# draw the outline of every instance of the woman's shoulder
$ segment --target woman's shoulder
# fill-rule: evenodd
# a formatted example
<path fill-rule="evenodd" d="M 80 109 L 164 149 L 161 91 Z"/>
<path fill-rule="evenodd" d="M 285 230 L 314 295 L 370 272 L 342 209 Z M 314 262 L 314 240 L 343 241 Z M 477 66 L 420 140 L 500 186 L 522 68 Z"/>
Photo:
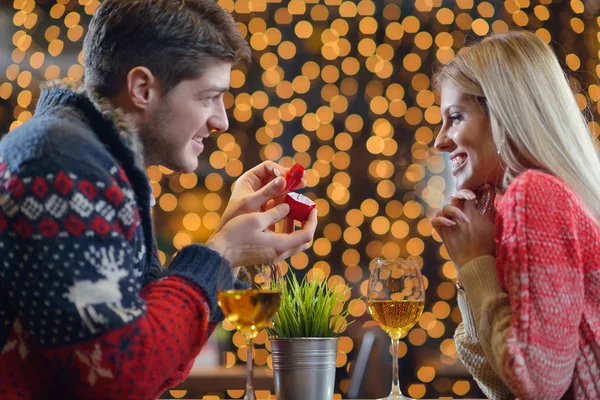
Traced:
<path fill-rule="evenodd" d="M 582 202 L 576 192 L 561 179 L 546 172 L 530 169 L 519 176 L 509 185 L 500 202 L 499 211 L 505 215 L 512 214 L 542 217 L 546 220 L 553 216 L 562 219 L 566 216 L 577 219 L 588 219 L 589 217 Z"/>
<path fill-rule="evenodd" d="M 530 202 L 539 202 L 543 203 L 561 201 L 572 201 L 578 199 L 574 191 L 563 181 L 559 178 L 546 172 L 533 169 L 529 169 L 516 178 L 508 187 L 503 197 L 503 201 L 515 201 L 519 202 L 523 201 Z"/>

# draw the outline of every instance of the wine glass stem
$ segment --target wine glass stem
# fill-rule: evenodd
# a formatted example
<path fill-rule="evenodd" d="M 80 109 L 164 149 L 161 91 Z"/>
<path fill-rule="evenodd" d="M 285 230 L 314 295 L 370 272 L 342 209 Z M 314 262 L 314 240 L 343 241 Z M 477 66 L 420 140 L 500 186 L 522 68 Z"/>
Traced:
<path fill-rule="evenodd" d="M 254 366 L 252 353 L 253 347 L 253 341 L 252 334 L 248 334 L 246 337 L 247 352 L 246 373 L 246 388 L 244 400 L 256 400 L 254 392 L 253 383 L 253 364 Z"/>
<path fill-rule="evenodd" d="M 398 352 L 399 338 L 391 338 L 392 349 L 393 365 L 393 375 L 392 388 L 390 393 L 390 397 L 395 396 L 402 396 L 399 385 L 399 375 L 398 356 Z"/>

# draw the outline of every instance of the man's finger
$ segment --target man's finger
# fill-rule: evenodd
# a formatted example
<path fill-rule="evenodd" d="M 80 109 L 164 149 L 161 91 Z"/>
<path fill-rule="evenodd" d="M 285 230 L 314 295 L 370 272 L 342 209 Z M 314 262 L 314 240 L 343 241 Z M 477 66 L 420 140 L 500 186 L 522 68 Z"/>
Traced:
<path fill-rule="evenodd" d="M 274 225 L 280 221 L 284 218 L 289 214 L 290 208 L 288 204 L 284 203 L 270 209 L 270 210 L 260 213 L 259 219 L 260 217 L 260 224 L 262 229 L 265 230 L 269 228 L 269 226 Z"/>
<path fill-rule="evenodd" d="M 313 230 L 313 234 L 316 229 L 318 222 L 318 211 L 315 207 L 310 213 L 307 219 L 304 223 L 302 229 L 306 229 L 305 228 Z"/>
<path fill-rule="evenodd" d="M 268 160 L 263 162 L 259 164 L 247 171 L 247 173 L 251 173 L 260 178 L 265 177 L 269 175 L 275 175 L 275 171 L 278 165 L 272 161 Z"/>
<path fill-rule="evenodd" d="M 282 166 L 272 161 L 265 161 L 257 166 L 250 170 L 253 174 L 261 180 L 269 179 L 273 177 L 285 177 L 286 169 Z"/>
<path fill-rule="evenodd" d="M 277 205 L 274 200 L 268 200 L 261 209 L 261 211 L 267 211 L 273 208 Z M 276 231 L 276 225 L 271 225 L 268 229 L 274 232 Z"/>
<path fill-rule="evenodd" d="M 292 249 L 291 249 L 279 256 L 279 260 L 284 260 L 296 254 L 306 250 L 310 247 L 311 243 L 308 243 Z"/>
<path fill-rule="evenodd" d="M 295 226 L 295 222 L 293 218 L 289 217 L 287 217 L 284 222 L 284 232 L 289 234 L 290 233 L 294 232 Z"/>
<path fill-rule="evenodd" d="M 316 229 L 318 223 L 316 210 L 313 210 L 304 224 L 301 229 L 288 234 L 284 233 L 276 234 L 272 235 L 273 242 L 279 253 L 283 254 L 294 248 L 300 247 L 308 244 L 313 240 Z"/>
<path fill-rule="evenodd" d="M 250 185 L 254 190 L 258 190 L 262 187 L 266 185 L 278 177 L 285 177 L 285 170 L 281 165 L 277 164 L 272 161 L 266 161 L 247 171 L 239 180 L 245 178 Z"/>
<path fill-rule="evenodd" d="M 282 178 L 275 179 L 265 186 L 256 191 L 255 193 L 247 195 L 246 204 L 246 208 L 250 210 L 258 210 L 270 200 L 278 196 L 284 190 L 285 186 L 285 180 Z"/>

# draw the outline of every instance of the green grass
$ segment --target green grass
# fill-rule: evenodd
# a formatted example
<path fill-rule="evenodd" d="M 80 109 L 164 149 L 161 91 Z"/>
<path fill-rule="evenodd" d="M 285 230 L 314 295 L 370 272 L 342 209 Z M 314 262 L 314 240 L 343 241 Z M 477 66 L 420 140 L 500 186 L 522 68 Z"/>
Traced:
<path fill-rule="evenodd" d="M 267 328 L 269 334 L 274 337 L 283 338 L 314 337 L 336 337 L 350 324 L 347 320 L 350 310 L 344 308 L 346 302 L 345 298 L 350 288 L 339 291 L 334 287 L 330 288 L 325 280 L 321 281 L 304 279 L 299 283 L 295 275 L 291 274 L 287 277 L 282 294 L 280 306 L 273 321 L 273 328 Z"/>

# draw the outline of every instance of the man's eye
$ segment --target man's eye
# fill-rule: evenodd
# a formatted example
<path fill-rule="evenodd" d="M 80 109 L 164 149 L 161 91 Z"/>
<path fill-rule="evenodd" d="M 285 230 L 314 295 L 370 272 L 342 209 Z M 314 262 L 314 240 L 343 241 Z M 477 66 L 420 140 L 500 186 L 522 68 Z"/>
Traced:
<path fill-rule="evenodd" d="M 201 101 L 214 101 L 218 100 L 221 95 L 219 94 L 216 95 L 203 97 L 200 98 Z"/>

